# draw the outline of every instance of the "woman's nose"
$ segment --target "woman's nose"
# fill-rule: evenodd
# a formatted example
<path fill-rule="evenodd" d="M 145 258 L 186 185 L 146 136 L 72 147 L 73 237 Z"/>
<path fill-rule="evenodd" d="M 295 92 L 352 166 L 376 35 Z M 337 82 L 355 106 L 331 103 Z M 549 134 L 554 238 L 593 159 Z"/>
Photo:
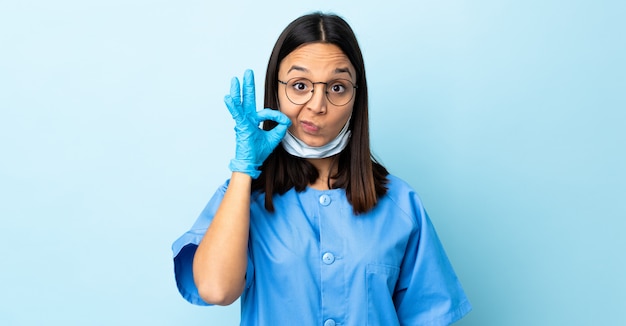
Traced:
<path fill-rule="evenodd" d="M 327 100 L 325 90 L 326 92 L 326 85 L 322 84 L 317 84 L 312 93 L 311 99 L 306 103 L 307 108 L 312 111 L 319 114 L 326 112 L 327 108 Z"/>

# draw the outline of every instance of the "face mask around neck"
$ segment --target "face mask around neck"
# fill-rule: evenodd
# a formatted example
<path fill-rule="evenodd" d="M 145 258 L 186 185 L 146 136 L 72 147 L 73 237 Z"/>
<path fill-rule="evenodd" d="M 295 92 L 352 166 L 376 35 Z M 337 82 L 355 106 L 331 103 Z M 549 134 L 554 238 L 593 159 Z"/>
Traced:
<path fill-rule="evenodd" d="M 317 147 L 309 146 L 288 131 L 284 138 L 282 139 L 281 143 L 283 147 L 288 153 L 297 157 L 306 158 L 312 158 L 316 159 L 329 157 L 340 153 L 347 145 L 351 135 L 351 131 L 347 129 L 349 128 L 350 118 L 346 123 L 335 139 L 324 145 Z"/>

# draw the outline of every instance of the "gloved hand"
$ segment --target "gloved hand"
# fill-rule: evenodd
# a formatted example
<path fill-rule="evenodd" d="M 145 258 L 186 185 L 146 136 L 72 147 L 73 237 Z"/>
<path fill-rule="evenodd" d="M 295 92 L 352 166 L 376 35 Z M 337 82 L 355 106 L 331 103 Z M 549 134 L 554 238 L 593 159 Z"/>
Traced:
<path fill-rule="evenodd" d="M 243 101 L 240 95 L 240 86 L 238 78 L 233 78 L 231 82 L 230 94 L 225 96 L 224 100 L 236 124 L 235 128 L 236 134 L 236 153 L 235 158 L 231 160 L 229 167 L 231 171 L 242 172 L 247 174 L 256 179 L 261 173 L 258 169 L 284 137 L 291 122 L 287 116 L 277 110 L 267 109 L 256 111 L 254 78 L 252 70 L 245 70 L 243 81 Z M 259 127 L 259 123 L 266 120 L 272 120 L 278 123 L 276 127 L 268 131 L 263 130 Z"/>

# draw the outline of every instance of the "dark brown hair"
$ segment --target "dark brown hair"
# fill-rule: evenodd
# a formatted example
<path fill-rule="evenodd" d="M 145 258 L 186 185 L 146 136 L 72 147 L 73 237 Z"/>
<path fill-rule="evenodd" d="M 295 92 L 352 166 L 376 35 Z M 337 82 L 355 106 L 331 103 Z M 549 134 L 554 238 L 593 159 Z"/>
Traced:
<path fill-rule="evenodd" d="M 334 158 L 339 171 L 327 180 L 329 187 L 345 189 L 347 198 L 352 205 L 355 214 L 367 212 L 377 204 L 378 198 L 386 193 L 387 170 L 373 158 L 370 152 L 367 85 L 363 57 L 354 32 L 345 20 L 336 15 L 317 12 L 299 17 L 288 25 L 278 38 L 270 57 L 266 73 L 264 107 L 278 110 L 278 72 L 281 61 L 289 54 L 302 45 L 317 42 L 333 44 L 339 47 L 349 59 L 356 71 L 356 83 L 359 87 L 356 91 L 352 115 L 349 127 L 352 133 L 350 140 L 346 148 Z M 266 160 L 261 168 L 262 174 L 252 183 L 252 189 L 265 193 L 265 206 L 268 211 L 274 211 L 272 194 L 282 194 L 292 188 L 301 192 L 310 184 L 316 181 L 319 176 L 317 169 L 310 163 L 304 159 L 289 155 L 280 144 Z M 276 122 L 266 121 L 263 126 L 266 131 L 275 127 Z M 330 185 L 330 178 L 335 179 L 334 183 Z"/>

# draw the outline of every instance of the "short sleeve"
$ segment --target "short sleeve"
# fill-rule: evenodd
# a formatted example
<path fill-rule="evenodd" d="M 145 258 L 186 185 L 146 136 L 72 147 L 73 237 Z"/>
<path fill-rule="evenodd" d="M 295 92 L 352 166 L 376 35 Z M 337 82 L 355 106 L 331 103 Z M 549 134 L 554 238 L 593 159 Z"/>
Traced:
<path fill-rule="evenodd" d="M 225 182 L 215 193 L 189 231 L 186 232 L 175 241 L 172 246 L 174 265 L 174 270 L 177 287 L 180 293 L 184 299 L 193 304 L 205 306 L 208 304 L 202 300 L 198 293 L 198 290 L 195 284 L 193 276 L 193 261 L 196 250 L 211 222 L 223 198 L 229 182 Z M 246 286 L 249 286 L 249 282 L 253 269 L 250 259 L 248 257 L 248 263 L 246 281 Z"/>
<path fill-rule="evenodd" d="M 409 199 L 412 213 L 416 219 L 417 227 L 408 244 L 394 296 L 394 300 L 401 325 L 448 325 L 460 319 L 472 309 L 432 224 L 417 195 L 412 191 Z"/>

